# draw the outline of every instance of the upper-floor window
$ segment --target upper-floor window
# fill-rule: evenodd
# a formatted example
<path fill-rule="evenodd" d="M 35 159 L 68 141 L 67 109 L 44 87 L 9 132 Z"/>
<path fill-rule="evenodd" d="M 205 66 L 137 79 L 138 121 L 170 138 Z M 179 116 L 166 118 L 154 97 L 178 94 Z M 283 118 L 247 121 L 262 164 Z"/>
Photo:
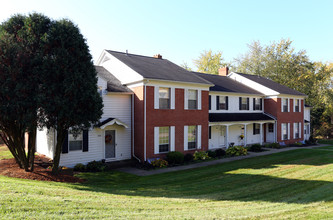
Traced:
<path fill-rule="evenodd" d="M 253 110 L 262 110 L 262 99 L 260 98 L 253 98 Z"/>
<path fill-rule="evenodd" d="M 294 107 L 295 105 L 294 109 L 294 112 L 300 112 L 300 100 L 298 99 L 294 99 L 294 104 L 295 102 Z"/>
<path fill-rule="evenodd" d="M 197 126 L 193 125 L 195 126 L 188 126 L 188 149 L 193 149 L 197 148 Z"/>
<path fill-rule="evenodd" d="M 282 140 L 288 140 L 288 124 L 287 123 L 283 123 L 281 124 L 282 128 Z"/>
<path fill-rule="evenodd" d="M 249 110 L 249 98 L 239 97 L 239 110 Z"/>
<path fill-rule="evenodd" d="M 289 106 L 288 99 L 288 98 L 283 98 L 282 101 L 282 112 L 288 112 L 289 107 L 288 104 Z"/>
<path fill-rule="evenodd" d="M 170 88 L 166 88 L 160 87 L 159 90 L 159 109 L 170 109 Z"/>
<path fill-rule="evenodd" d="M 169 149 L 170 143 L 170 127 L 159 127 L 159 153 L 168 152 L 170 148 Z"/>
<path fill-rule="evenodd" d="M 68 143 L 69 151 L 71 151 L 82 150 L 83 148 L 83 133 L 81 132 L 77 134 L 74 135 L 71 131 L 69 131 L 68 136 Z"/>
<path fill-rule="evenodd" d="M 228 110 L 228 96 L 216 96 L 216 109 L 219 110 Z"/>
<path fill-rule="evenodd" d="M 198 96 L 198 92 L 197 90 L 193 90 L 189 89 L 188 92 L 188 109 L 196 109 L 198 108 L 197 104 Z"/>

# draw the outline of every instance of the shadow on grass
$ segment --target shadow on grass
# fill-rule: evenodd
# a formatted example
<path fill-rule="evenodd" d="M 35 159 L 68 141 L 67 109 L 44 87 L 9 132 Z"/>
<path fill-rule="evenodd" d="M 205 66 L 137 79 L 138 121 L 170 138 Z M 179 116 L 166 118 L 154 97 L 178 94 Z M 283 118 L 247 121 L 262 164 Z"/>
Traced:
<path fill-rule="evenodd" d="M 294 168 L 300 165 L 313 165 L 314 170 L 305 170 L 303 175 L 308 175 L 314 178 L 319 175 L 316 171 L 320 171 L 324 174 L 333 172 L 331 165 L 323 168 L 317 166 L 333 163 L 333 152 L 305 149 L 279 153 L 278 154 L 232 162 L 189 170 L 142 177 L 118 172 L 90 173 L 80 174 L 89 181 L 80 185 L 73 185 L 75 189 L 131 196 L 158 197 L 179 198 L 236 201 L 260 201 L 290 203 L 298 203 L 303 204 L 322 201 L 333 201 L 333 184 L 331 177 L 326 180 L 311 180 L 292 178 L 285 178 L 265 175 L 265 170 L 270 169 L 274 172 L 290 172 L 292 177 L 293 170 L 284 169 L 277 171 L 274 169 L 282 165 L 295 165 Z M 246 169 L 241 173 L 230 173 L 241 169 Z M 303 171 L 299 171 L 302 177 Z M 256 174 L 251 174 L 251 172 L 256 172 Z"/>

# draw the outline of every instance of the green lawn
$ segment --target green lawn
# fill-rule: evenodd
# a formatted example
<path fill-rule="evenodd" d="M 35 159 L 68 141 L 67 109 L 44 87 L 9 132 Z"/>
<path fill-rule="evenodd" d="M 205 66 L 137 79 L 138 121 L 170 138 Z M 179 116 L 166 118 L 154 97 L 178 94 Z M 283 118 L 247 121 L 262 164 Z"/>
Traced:
<path fill-rule="evenodd" d="M 9 159 L 14 157 L 12 155 L 6 146 L 5 145 L 1 145 L 0 143 L 0 160 L 5 159 Z"/>
<path fill-rule="evenodd" d="M 151 219 L 237 219 L 245 218 L 252 219 L 333 219 L 333 147 L 326 147 L 322 149 L 302 149 L 222 164 L 190 170 L 144 177 L 139 177 L 118 172 L 94 173 L 81 174 L 81 177 L 89 180 L 83 184 L 73 184 L 55 183 L 0 177 L 0 219 L 30 219 L 59 219 L 68 218 L 87 219 L 94 218 Z"/>

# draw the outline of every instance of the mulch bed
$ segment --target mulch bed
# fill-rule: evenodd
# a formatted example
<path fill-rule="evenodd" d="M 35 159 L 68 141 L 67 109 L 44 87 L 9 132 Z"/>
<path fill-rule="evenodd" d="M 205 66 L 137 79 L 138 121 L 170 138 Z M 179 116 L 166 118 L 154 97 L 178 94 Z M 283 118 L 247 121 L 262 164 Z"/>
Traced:
<path fill-rule="evenodd" d="M 6 159 L 0 160 L 0 175 L 17 178 L 44 181 L 64 182 L 75 183 L 80 183 L 84 182 L 84 180 L 74 176 L 66 174 L 61 172 L 57 175 L 52 174 L 50 170 L 46 169 L 51 165 L 49 158 L 45 157 L 41 155 L 36 155 L 35 158 L 35 162 L 34 171 L 32 172 L 25 172 L 24 169 L 20 169 L 14 158 L 10 159 Z"/>

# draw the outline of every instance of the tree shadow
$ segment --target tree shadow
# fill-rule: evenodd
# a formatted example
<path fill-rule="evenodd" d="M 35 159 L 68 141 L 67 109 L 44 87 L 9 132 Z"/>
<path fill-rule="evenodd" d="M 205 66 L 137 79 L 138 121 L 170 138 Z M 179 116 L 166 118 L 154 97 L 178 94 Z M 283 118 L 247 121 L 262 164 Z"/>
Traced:
<path fill-rule="evenodd" d="M 331 167 L 322 168 L 317 166 L 329 165 L 333 163 L 333 152 L 325 153 L 316 150 L 306 149 L 305 151 L 299 150 L 285 152 L 258 158 L 253 158 L 216 165 L 188 170 L 143 177 L 117 172 L 93 173 L 87 173 L 81 176 L 89 181 L 79 185 L 73 185 L 76 189 L 107 193 L 119 195 L 151 197 L 162 197 L 173 198 L 219 200 L 234 201 L 261 201 L 279 203 L 289 203 L 304 204 L 322 201 L 333 201 L 333 181 L 318 180 L 320 176 L 333 172 Z M 293 171 L 288 169 L 298 168 L 301 165 L 311 165 L 314 169 L 308 173 L 304 170 L 304 175 L 310 175 L 313 180 L 303 179 L 301 170 L 297 177 L 289 177 L 288 173 L 279 177 L 270 175 L 270 172 L 289 172 L 293 175 Z M 247 170 L 242 173 L 242 169 Z"/>

